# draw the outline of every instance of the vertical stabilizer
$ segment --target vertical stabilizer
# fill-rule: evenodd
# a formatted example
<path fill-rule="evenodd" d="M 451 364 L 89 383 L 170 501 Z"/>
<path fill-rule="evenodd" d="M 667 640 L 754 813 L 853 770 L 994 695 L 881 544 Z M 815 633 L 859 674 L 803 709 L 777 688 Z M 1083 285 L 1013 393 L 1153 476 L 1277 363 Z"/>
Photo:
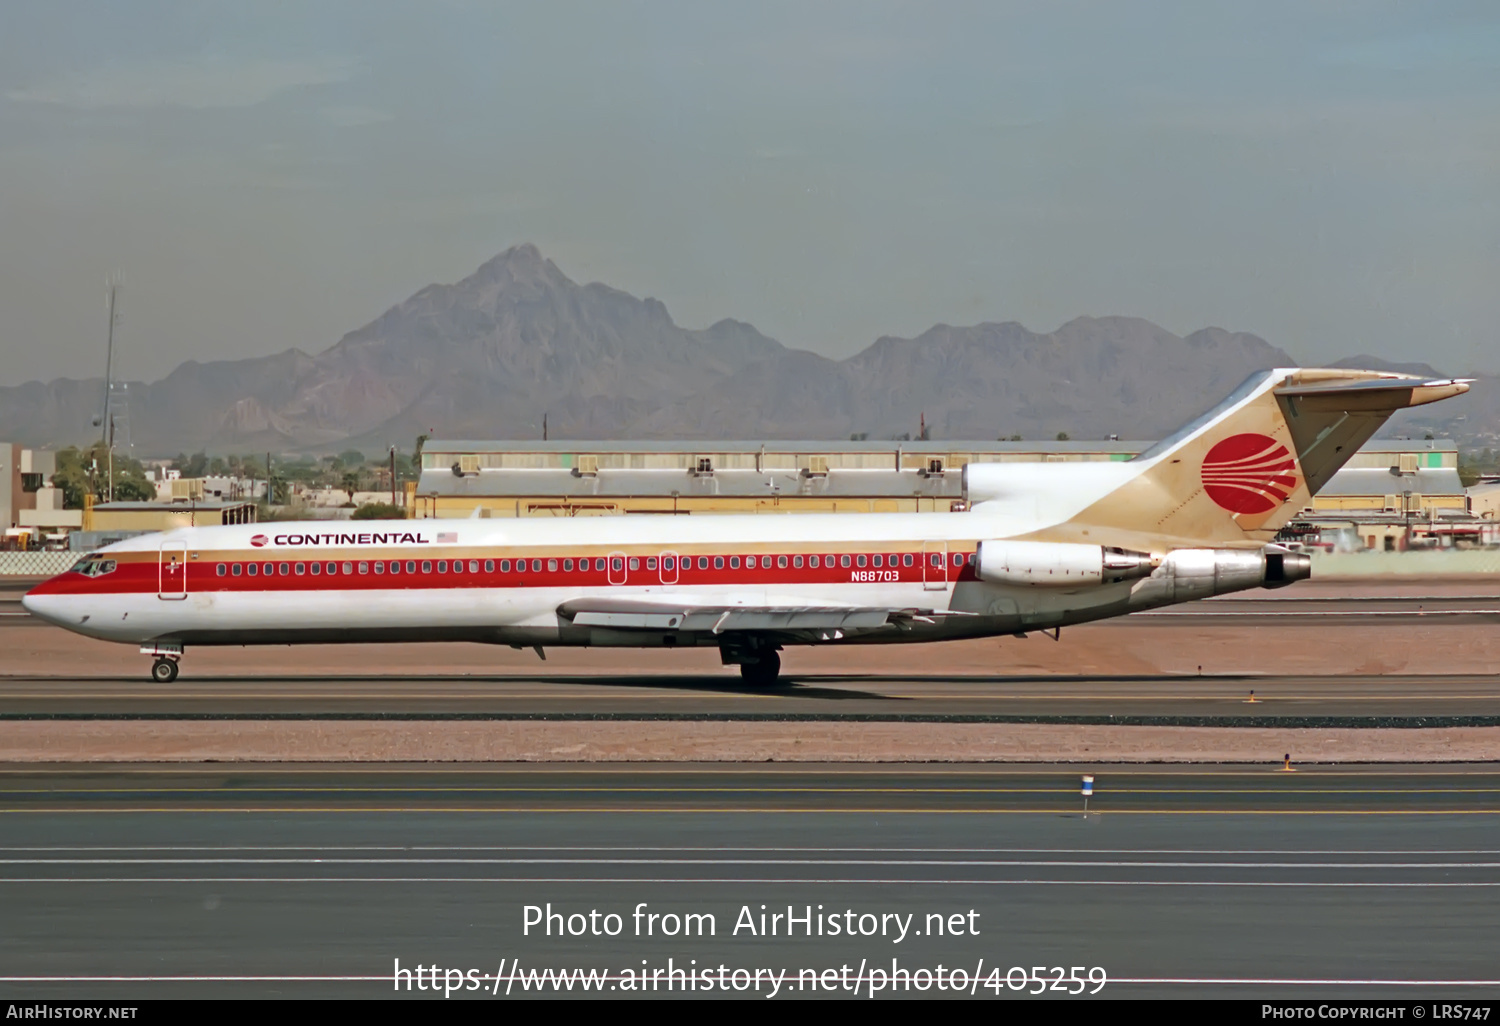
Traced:
<path fill-rule="evenodd" d="M 1074 524 L 1106 528 L 1150 542 L 1153 548 L 1206 544 L 1240 546 L 1265 544 L 1302 509 L 1359 447 L 1369 440 L 1394 411 L 1443 399 L 1468 391 L 1467 381 L 1433 380 L 1385 372 L 1335 369 L 1279 369 L 1255 374 L 1218 406 L 1133 459 L 1141 472 L 1074 517 Z"/>

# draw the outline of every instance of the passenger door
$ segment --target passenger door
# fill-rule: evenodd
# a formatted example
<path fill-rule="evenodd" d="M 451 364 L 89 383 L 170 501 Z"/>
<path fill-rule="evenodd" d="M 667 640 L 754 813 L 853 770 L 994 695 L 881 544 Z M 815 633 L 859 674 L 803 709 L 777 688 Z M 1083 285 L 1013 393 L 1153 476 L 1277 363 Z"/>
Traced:
<path fill-rule="evenodd" d="M 187 564 L 185 544 L 162 544 L 159 554 L 159 598 L 165 600 L 178 600 L 185 599 L 187 594 Z"/>
<path fill-rule="evenodd" d="M 628 573 L 627 568 L 628 564 L 626 555 L 622 552 L 613 552 L 608 557 L 608 563 L 607 580 L 610 585 L 623 585 L 626 581 Z"/>
<path fill-rule="evenodd" d="M 948 586 L 948 563 L 946 542 L 940 541 L 924 542 L 921 556 L 924 588 L 930 591 L 946 590 Z"/>
<path fill-rule="evenodd" d="M 664 585 L 675 585 L 678 581 L 679 556 L 674 552 L 668 551 L 660 554 L 659 561 L 659 580 Z"/>

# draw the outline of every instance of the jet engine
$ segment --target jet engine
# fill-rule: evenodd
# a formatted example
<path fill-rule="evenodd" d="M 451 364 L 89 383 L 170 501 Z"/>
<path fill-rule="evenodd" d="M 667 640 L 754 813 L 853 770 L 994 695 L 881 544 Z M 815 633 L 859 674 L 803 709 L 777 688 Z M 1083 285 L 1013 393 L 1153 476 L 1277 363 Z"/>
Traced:
<path fill-rule="evenodd" d="M 976 571 L 979 578 L 990 583 L 1039 587 L 1084 587 L 1150 576 L 1157 565 L 1150 554 L 1103 546 L 1086 544 L 996 540 L 979 542 Z"/>

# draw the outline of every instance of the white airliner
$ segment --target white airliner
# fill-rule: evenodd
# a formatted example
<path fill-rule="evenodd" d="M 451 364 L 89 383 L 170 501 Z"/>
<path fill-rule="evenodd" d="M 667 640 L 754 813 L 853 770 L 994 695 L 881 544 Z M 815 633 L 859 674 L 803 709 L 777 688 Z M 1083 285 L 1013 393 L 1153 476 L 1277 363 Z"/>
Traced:
<path fill-rule="evenodd" d="M 533 646 L 714 647 L 752 683 L 773 683 L 780 673 L 779 649 L 791 645 L 921 642 L 1043 631 L 1233 591 L 1281 586 L 1310 576 L 1310 558 L 1274 545 L 1274 536 L 1394 411 L 1465 393 L 1469 383 L 1359 370 L 1281 369 L 1255 374 L 1213 409 L 1131 461 L 1105 463 L 972 464 L 965 468 L 967 511 L 950 513 L 270 523 L 182 529 L 125 540 L 84 557 L 73 569 L 34 588 L 22 600 L 30 613 L 83 635 L 142 646 L 157 681 L 171 682 L 189 646 L 350 642 L 467 641 Z"/>

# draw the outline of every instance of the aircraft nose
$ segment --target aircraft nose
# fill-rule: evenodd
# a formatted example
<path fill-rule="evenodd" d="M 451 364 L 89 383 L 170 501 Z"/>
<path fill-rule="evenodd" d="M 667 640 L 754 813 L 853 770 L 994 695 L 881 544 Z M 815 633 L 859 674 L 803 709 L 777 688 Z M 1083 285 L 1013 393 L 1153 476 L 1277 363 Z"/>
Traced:
<path fill-rule="evenodd" d="M 38 594 L 35 589 L 23 595 L 21 599 L 21 605 L 26 611 L 34 616 L 52 623 L 58 623 L 61 613 L 57 596 Z"/>

